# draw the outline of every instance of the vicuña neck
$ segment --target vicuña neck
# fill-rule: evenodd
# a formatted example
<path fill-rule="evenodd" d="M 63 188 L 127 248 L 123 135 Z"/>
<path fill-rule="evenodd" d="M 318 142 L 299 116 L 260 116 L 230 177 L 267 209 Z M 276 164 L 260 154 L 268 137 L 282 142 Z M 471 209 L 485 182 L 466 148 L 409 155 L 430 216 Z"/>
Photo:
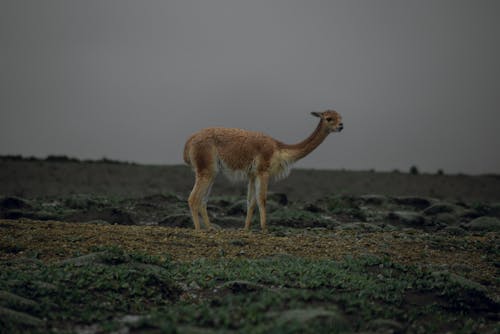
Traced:
<path fill-rule="evenodd" d="M 304 157 L 310 153 L 320 145 L 328 135 L 328 131 L 324 128 L 321 120 L 318 125 L 311 135 L 304 140 L 298 143 L 290 145 L 286 144 L 281 144 L 280 150 L 284 152 L 292 162 L 294 162 Z"/>

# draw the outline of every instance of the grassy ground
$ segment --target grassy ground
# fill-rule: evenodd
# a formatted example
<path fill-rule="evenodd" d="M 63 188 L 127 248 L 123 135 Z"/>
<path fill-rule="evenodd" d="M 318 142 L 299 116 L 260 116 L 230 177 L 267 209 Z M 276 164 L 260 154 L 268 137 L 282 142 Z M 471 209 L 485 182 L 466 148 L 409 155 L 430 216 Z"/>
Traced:
<path fill-rule="evenodd" d="M 494 331 L 498 319 L 498 239 L 495 232 L 463 237 L 445 237 L 411 231 L 375 232 L 341 231 L 324 234 L 313 230 L 289 230 L 285 237 L 280 230 L 266 235 L 235 230 L 208 231 L 152 226 L 123 226 L 23 220 L 2 220 L 0 224 L 2 249 L 0 278 L 1 326 L 8 331 L 28 331 L 110 332 L 125 328 L 133 332 L 279 332 L 288 333 L 347 332 L 386 330 L 394 332 L 422 333 L 451 331 L 465 333 Z"/>
<path fill-rule="evenodd" d="M 467 202 L 460 195 L 439 198 L 405 193 L 386 194 L 405 187 L 405 182 L 382 195 L 336 194 L 322 190 L 307 199 L 281 193 L 270 193 L 268 204 L 270 234 L 261 234 L 257 219 L 251 232 L 242 231 L 246 203 L 236 194 L 212 197 L 209 206 L 210 217 L 218 229 L 214 231 L 193 231 L 184 192 L 168 188 L 168 192 L 144 188 L 127 181 L 110 190 L 97 184 L 114 173 L 126 181 L 140 167 L 145 178 L 149 167 L 117 164 L 87 164 L 91 174 L 82 163 L 68 162 L 46 176 L 47 164 L 35 160 L 23 173 L 21 169 L 0 189 L 0 333 L 225 333 L 499 333 L 500 278 L 500 207 L 495 197 L 474 197 Z M 60 182 L 73 179 L 77 180 L 84 175 L 94 175 L 99 182 L 90 177 L 85 181 L 69 182 L 70 193 Z M 23 193 L 6 190 L 24 177 Z M 113 169 L 107 177 L 98 173 L 104 167 Z M 325 175 L 320 172 L 309 176 L 319 182 Z M 427 176 L 407 176 L 416 178 L 414 182 L 427 182 Z M 172 173 L 184 173 L 185 169 L 174 167 Z M 42 196 L 43 185 L 49 185 L 49 192 Z M 468 180 L 455 189 L 466 189 Z M 156 173 L 159 167 L 151 167 L 150 173 Z"/>

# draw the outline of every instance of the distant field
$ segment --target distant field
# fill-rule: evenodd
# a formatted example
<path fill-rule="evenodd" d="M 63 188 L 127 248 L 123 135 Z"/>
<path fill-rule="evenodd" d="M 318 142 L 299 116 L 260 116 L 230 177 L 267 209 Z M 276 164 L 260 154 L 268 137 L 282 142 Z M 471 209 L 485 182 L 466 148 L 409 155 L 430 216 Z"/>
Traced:
<path fill-rule="evenodd" d="M 101 195 L 139 196 L 169 192 L 187 197 L 193 185 L 194 177 L 191 170 L 186 166 L 153 166 L 107 162 L 86 162 L 43 160 L 32 161 L 0 159 L 0 195 L 16 195 L 22 197 L 58 196 L 82 193 L 103 194 Z M 270 191 L 284 193 L 292 200 L 314 200 L 326 195 L 347 195 L 381 194 L 391 196 L 421 196 L 455 200 L 490 202 L 500 201 L 500 176 L 434 175 L 429 174 L 411 175 L 407 173 L 358 171 L 336 171 L 301 169 L 294 169 L 288 179 L 270 185 Z M 219 177 L 213 188 L 214 195 L 244 195 L 247 187 L 242 184 L 231 184 L 223 177 Z"/>

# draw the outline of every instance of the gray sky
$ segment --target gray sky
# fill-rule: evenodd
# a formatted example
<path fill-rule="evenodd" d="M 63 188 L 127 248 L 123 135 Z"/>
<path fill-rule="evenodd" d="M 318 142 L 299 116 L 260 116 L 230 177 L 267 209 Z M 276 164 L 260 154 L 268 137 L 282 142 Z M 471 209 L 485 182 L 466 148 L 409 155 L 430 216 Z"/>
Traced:
<path fill-rule="evenodd" d="M 379 1 L 184 0 L 174 1 L 46 0 L 42 1 L 0 0 L 0 154 L 46 155 L 65 154 L 80 158 L 108 158 L 148 163 L 177 164 L 182 162 L 182 150 L 186 138 L 197 129 L 212 126 L 237 127 L 261 131 L 288 143 L 300 141 L 313 131 L 317 121 L 309 111 L 333 108 L 343 115 L 345 130 L 339 134 L 333 134 L 315 151 L 301 161 L 297 166 L 334 169 L 408 170 L 414 163 L 421 171 L 435 172 L 439 167 L 450 173 L 500 173 L 500 1 L 451 0 Z"/>

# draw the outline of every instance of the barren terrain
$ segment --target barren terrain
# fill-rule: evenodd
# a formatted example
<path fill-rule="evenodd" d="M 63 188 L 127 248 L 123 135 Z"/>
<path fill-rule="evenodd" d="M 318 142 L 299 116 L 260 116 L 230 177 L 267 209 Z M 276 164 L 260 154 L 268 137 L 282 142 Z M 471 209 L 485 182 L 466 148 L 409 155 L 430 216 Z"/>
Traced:
<path fill-rule="evenodd" d="M 193 231 L 185 199 L 193 182 L 190 170 L 182 166 L 146 166 L 109 162 L 48 161 L 19 159 L 1 159 L 0 167 L 0 328 L 12 332 L 163 332 L 200 333 L 223 332 L 340 333 L 347 332 L 414 333 L 476 332 L 495 333 L 499 328 L 499 281 L 500 179 L 496 176 L 412 175 L 401 173 L 295 170 L 288 180 L 272 185 L 268 203 L 270 234 L 261 234 L 257 219 L 251 232 L 242 231 L 245 210 L 244 187 L 220 181 L 209 204 L 211 218 L 218 228 L 214 231 Z"/>

